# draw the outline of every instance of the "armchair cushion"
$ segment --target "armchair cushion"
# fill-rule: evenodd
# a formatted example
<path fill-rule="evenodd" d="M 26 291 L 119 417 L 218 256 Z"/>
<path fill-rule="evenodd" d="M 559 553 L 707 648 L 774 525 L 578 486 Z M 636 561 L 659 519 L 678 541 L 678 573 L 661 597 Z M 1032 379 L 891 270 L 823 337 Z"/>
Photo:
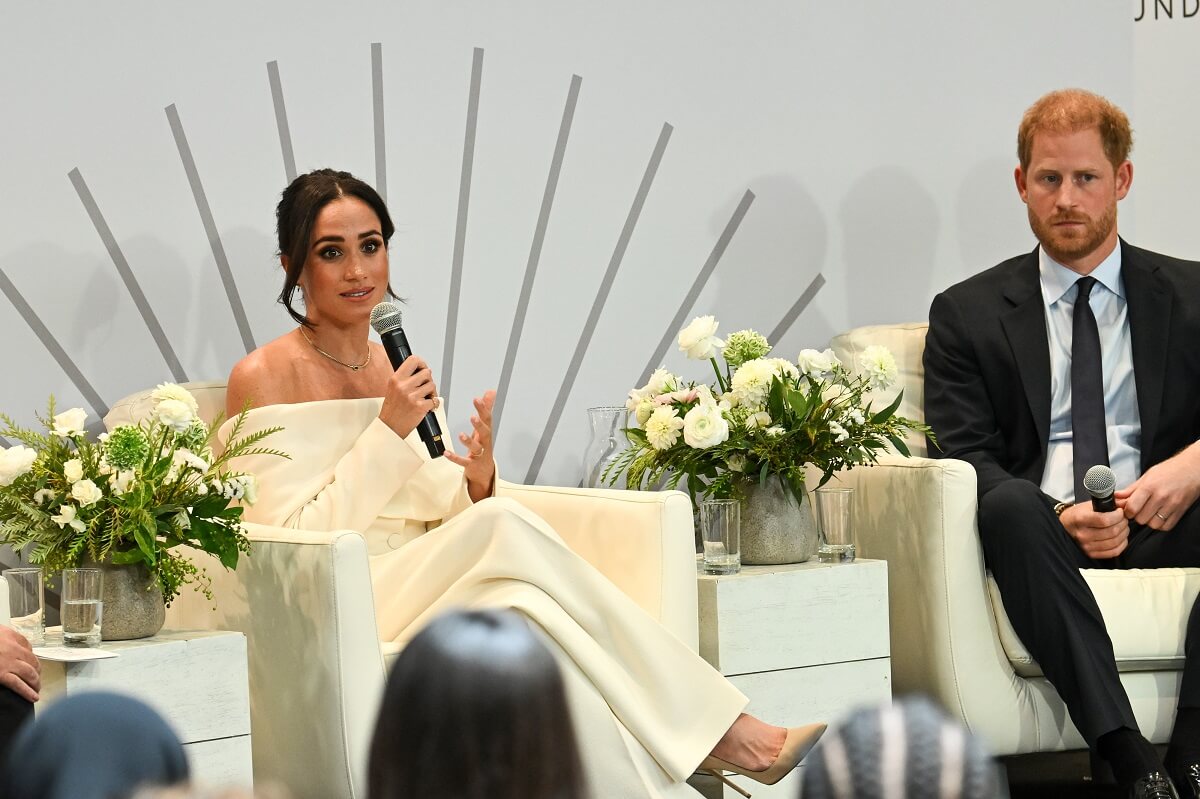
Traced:
<path fill-rule="evenodd" d="M 1122 672 L 1140 671 L 1181 670 L 1183 666 L 1187 614 L 1179 612 L 1181 608 L 1190 608 L 1200 590 L 1200 568 L 1160 568 L 1123 570 L 1093 569 L 1081 570 L 1099 605 L 1113 644 L 1118 670 Z M 992 607 L 997 620 L 1002 647 L 1015 672 L 1024 677 L 1042 676 L 1042 672 L 1014 631 L 1005 613 L 998 588 L 989 573 L 987 580 Z"/>

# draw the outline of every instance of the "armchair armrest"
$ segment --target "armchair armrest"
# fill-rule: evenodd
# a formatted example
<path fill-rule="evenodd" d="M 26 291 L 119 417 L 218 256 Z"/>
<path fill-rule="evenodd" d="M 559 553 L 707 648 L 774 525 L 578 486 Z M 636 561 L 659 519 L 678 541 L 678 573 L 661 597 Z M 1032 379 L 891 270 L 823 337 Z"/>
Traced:
<path fill-rule="evenodd" d="M 195 551 L 192 558 L 213 580 L 214 604 L 186 587 L 167 613 L 171 627 L 239 630 L 246 635 L 248 649 L 255 780 L 276 780 L 288 786 L 297 798 L 365 795 L 367 754 L 385 677 L 376 623 L 366 545 L 361 535 L 351 531 L 315 532 L 246 524 L 253 552 L 240 560 L 236 572 L 227 572 L 214 557 Z"/>
<path fill-rule="evenodd" d="M 856 487 L 855 532 L 861 556 L 888 560 L 893 674 L 897 693 L 920 692 L 932 695 L 975 732 L 982 734 L 999 754 L 1031 750 L 1037 729 L 1021 729 L 1016 708 L 1029 701 L 1023 681 L 1014 672 L 999 642 L 996 620 L 987 594 L 985 568 L 978 534 L 976 473 L 968 463 L 951 459 L 907 458 L 887 454 L 875 467 L 859 467 L 842 474 L 842 482 Z"/>
<path fill-rule="evenodd" d="M 676 491 L 654 492 L 521 485 L 500 481 L 496 495 L 510 497 L 541 516 L 560 534 L 569 547 L 595 567 L 694 651 L 698 649 L 697 593 L 694 530 L 691 503 L 686 494 Z"/>

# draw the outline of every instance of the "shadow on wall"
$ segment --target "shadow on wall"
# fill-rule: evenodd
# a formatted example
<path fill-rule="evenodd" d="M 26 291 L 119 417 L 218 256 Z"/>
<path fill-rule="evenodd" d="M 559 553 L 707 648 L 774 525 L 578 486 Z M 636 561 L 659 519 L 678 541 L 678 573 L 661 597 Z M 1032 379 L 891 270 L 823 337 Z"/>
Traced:
<path fill-rule="evenodd" d="M 867 172 L 852 184 L 838 211 L 842 229 L 848 327 L 909 321 L 925 318 L 932 294 L 941 289 L 935 278 L 934 260 L 941 220 L 935 198 L 916 177 L 900 167 L 880 166 Z"/>
<path fill-rule="evenodd" d="M 818 291 L 802 309 L 797 304 L 814 280 L 826 268 L 829 242 L 829 226 L 816 199 L 803 185 L 790 176 L 775 174 L 759 176 L 748 183 L 756 198 L 722 259 L 709 289 L 702 293 L 692 315 L 716 312 L 727 333 L 750 326 L 772 339 L 779 357 L 793 358 L 804 347 L 824 347 L 837 320 L 826 312 L 823 291 Z M 714 241 L 721 235 L 728 218 L 713 215 L 709 225 Z M 715 291 L 719 278 L 720 292 Z"/>
<path fill-rule="evenodd" d="M 957 272 L 943 276 L 944 288 L 1033 247 L 1035 243 L 1028 224 L 1025 208 L 1018 195 L 1013 176 L 1016 159 L 993 158 L 976 163 L 967 173 L 956 196 L 956 228 L 961 261 Z"/>

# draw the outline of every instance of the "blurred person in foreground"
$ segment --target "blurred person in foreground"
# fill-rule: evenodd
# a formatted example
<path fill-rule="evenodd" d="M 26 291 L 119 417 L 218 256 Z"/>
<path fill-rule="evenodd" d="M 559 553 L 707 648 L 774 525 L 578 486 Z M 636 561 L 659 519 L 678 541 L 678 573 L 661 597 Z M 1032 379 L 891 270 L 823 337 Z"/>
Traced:
<path fill-rule="evenodd" d="M 980 741 L 969 733 L 961 723 L 949 717 L 931 701 L 923 698 L 909 698 L 856 710 L 829 730 L 807 761 L 803 773 L 801 794 L 806 799 L 996 799 L 1001 796 L 998 768 Z"/>
<path fill-rule="evenodd" d="M 401 651 L 388 680 L 371 747 L 368 784 L 371 799 L 487 797 L 491 799 L 585 799 L 584 778 L 561 674 L 553 657 L 524 619 L 509 610 L 454 611 L 434 620 Z"/>

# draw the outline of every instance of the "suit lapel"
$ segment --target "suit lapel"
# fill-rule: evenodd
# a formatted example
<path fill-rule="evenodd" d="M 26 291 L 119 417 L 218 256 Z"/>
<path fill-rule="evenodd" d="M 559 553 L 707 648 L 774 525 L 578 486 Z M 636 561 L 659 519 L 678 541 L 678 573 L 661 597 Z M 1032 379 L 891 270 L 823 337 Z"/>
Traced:
<path fill-rule="evenodd" d="M 1122 276 L 1125 287 L 1137 399 L 1142 431 L 1141 449 L 1143 470 L 1151 453 L 1161 408 L 1168 349 L 1168 338 L 1173 302 L 1173 296 L 1162 283 L 1157 273 L 1158 267 L 1142 251 L 1130 246 L 1122 240 Z"/>
<path fill-rule="evenodd" d="M 1013 306 L 1001 315 L 1000 319 L 1020 375 L 1025 396 L 1035 423 L 1038 443 L 1044 458 L 1049 434 L 1051 395 L 1049 347 L 1045 316 L 1045 308 L 1040 288 L 1037 249 L 1020 263 L 1004 293 L 1005 299 Z"/>

